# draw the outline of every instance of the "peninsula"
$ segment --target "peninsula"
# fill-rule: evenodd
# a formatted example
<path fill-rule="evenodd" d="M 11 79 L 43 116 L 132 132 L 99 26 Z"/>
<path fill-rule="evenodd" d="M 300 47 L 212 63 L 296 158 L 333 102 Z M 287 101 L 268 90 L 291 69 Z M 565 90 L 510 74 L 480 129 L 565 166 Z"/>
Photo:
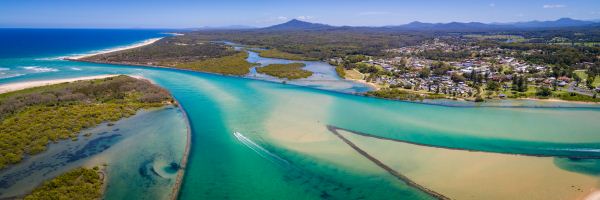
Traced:
<path fill-rule="evenodd" d="M 33 155 L 44 151 L 49 143 L 69 139 L 76 140 L 82 129 L 93 127 L 102 123 L 110 122 L 134 115 L 138 110 L 155 107 L 160 107 L 174 102 L 168 91 L 152 84 L 148 81 L 125 76 L 115 76 L 106 78 L 80 81 L 37 87 L 0 94 L 0 134 L 0 139 L 3 143 L 0 147 L 0 169 L 19 162 L 27 155 Z"/>

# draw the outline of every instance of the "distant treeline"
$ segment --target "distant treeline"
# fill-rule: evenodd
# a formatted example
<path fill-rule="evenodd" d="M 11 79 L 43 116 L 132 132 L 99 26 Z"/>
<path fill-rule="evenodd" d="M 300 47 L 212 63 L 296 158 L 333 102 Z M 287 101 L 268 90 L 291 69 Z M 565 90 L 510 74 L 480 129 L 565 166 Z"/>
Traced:
<path fill-rule="evenodd" d="M 359 54 L 377 56 L 382 56 L 386 53 L 382 50 L 417 44 L 433 38 L 433 33 L 414 33 L 404 32 L 396 33 L 371 31 L 341 30 L 305 31 L 271 31 L 247 30 L 245 31 L 203 31 L 186 34 L 186 36 L 192 37 L 196 37 L 211 41 L 218 41 L 225 40 L 247 45 L 266 47 L 293 54 L 298 54 L 308 58 L 317 59 L 322 59 L 336 57 L 343 57 L 347 55 L 354 55 Z"/>

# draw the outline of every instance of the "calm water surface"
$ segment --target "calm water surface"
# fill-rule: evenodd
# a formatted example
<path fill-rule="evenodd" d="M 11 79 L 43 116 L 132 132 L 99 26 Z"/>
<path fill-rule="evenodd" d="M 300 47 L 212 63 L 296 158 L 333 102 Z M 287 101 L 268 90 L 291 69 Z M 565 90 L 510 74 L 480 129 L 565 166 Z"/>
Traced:
<path fill-rule="evenodd" d="M 192 130 L 192 147 L 180 195 L 182 199 L 431 199 L 428 194 L 398 179 L 349 146 L 326 127 L 333 126 L 365 134 L 361 136 L 345 131 L 340 131 L 341 135 L 368 154 L 422 186 L 452 198 L 469 199 L 501 199 L 523 197 L 527 199 L 568 199 L 579 198 L 598 188 L 600 148 L 600 111 L 599 107 L 561 108 L 462 107 L 441 106 L 375 99 L 321 90 L 326 89 L 346 90 L 355 86 L 342 84 L 329 88 L 324 84 L 297 86 L 247 79 L 173 70 L 85 63 L 46 59 L 17 57 L 0 59 L 0 67 L 5 76 L 0 83 L 106 74 L 141 75 L 170 90 L 187 111 Z M 124 196 L 119 195 L 126 187 L 145 188 L 145 182 L 123 180 L 109 187 L 109 199 L 119 199 Z M 136 167 L 123 167 L 123 174 L 130 173 Z M 250 59 L 273 61 L 252 55 Z M 167 163 L 164 158 L 154 163 Z M 9 78 L 10 74 L 24 74 Z M 140 150 L 138 154 L 151 154 Z M 324 70 L 321 77 L 329 75 Z"/>

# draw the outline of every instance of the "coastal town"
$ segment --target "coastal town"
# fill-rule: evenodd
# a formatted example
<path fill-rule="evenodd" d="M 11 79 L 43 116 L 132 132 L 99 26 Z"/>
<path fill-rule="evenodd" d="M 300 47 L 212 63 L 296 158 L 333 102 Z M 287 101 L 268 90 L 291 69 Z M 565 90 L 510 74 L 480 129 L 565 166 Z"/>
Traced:
<path fill-rule="evenodd" d="M 541 51 L 536 49 L 524 51 L 502 48 L 498 46 L 482 47 L 465 43 L 457 44 L 449 44 L 437 38 L 423 43 L 424 44 L 384 50 L 387 54 L 381 57 L 367 56 L 348 56 L 344 58 L 335 58 L 329 59 L 329 64 L 344 67 L 346 78 L 362 80 L 375 85 L 378 90 L 398 90 L 420 94 L 426 98 L 438 98 L 461 99 L 479 101 L 486 99 L 531 98 L 533 94 L 537 97 L 548 98 L 552 95 L 591 98 L 595 99 L 600 91 L 600 81 L 598 77 L 598 63 L 584 62 L 575 64 L 577 69 L 563 74 L 555 73 L 558 69 L 548 64 L 537 64 L 520 59 L 514 55 L 525 54 L 530 54 Z M 464 52 L 465 56 L 454 56 L 457 52 Z"/>

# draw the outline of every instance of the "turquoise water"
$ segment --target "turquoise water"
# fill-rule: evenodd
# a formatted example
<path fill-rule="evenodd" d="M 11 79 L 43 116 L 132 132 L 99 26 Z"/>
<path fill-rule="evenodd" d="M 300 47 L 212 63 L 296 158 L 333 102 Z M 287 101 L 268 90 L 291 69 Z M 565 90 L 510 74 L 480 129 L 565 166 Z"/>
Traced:
<path fill-rule="evenodd" d="M 176 173 L 168 170 L 170 163 L 179 163 L 183 155 L 186 142 L 187 129 L 183 115 L 175 106 L 165 108 L 140 111 L 135 116 L 117 121 L 111 127 L 105 124 L 83 131 L 85 133 L 91 133 L 91 136 L 80 135 L 77 141 L 66 140 L 49 146 L 48 150 L 40 154 L 27 158 L 22 162 L 7 169 L 0 171 L 0 198 L 4 198 L 21 195 L 31 190 L 44 181 L 80 166 L 90 167 L 107 165 L 106 171 L 108 178 L 105 199 L 125 199 L 135 197 L 149 199 L 167 199 L 175 182 Z"/>
<path fill-rule="evenodd" d="M 10 70 L 21 70 L 22 66 L 37 66 L 55 69 L 28 73 L 17 77 L 0 79 L 0 84 L 30 80 L 50 79 L 105 74 L 126 74 L 143 76 L 170 90 L 187 112 L 192 130 L 192 145 L 179 199 L 430 199 L 427 194 L 398 180 L 361 156 L 333 136 L 327 129 L 329 125 L 373 135 L 422 145 L 478 151 L 541 156 L 551 156 L 547 158 L 530 157 L 534 160 L 558 158 L 543 165 L 544 169 L 557 169 L 583 179 L 590 177 L 596 178 L 599 169 L 596 160 L 583 158 L 600 158 L 600 152 L 600 109 L 596 106 L 576 108 L 477 107 L 454 107 L 375 99 L 312 88 L 255 80 L 175 70 L 35 59 L 5 59 L 0 61 L 1 66 Z M 143 183 L 131 178 L 131 182 L 123 181 L 118 187 L 143 187 Z M 514 180 L 527 177 L 500 177 Z M 410 177 L 418 180 L 425 175 Z M 450 193 L 461 188 L 449 188 Z M 550 177 L 554 174 L 540 174 Z M 382 156 L 382 152 L 372 152 Z M 410 152 L 391 152 L 401 154 Z M 528 157 L 519 157 L 527 161 Z"/>

